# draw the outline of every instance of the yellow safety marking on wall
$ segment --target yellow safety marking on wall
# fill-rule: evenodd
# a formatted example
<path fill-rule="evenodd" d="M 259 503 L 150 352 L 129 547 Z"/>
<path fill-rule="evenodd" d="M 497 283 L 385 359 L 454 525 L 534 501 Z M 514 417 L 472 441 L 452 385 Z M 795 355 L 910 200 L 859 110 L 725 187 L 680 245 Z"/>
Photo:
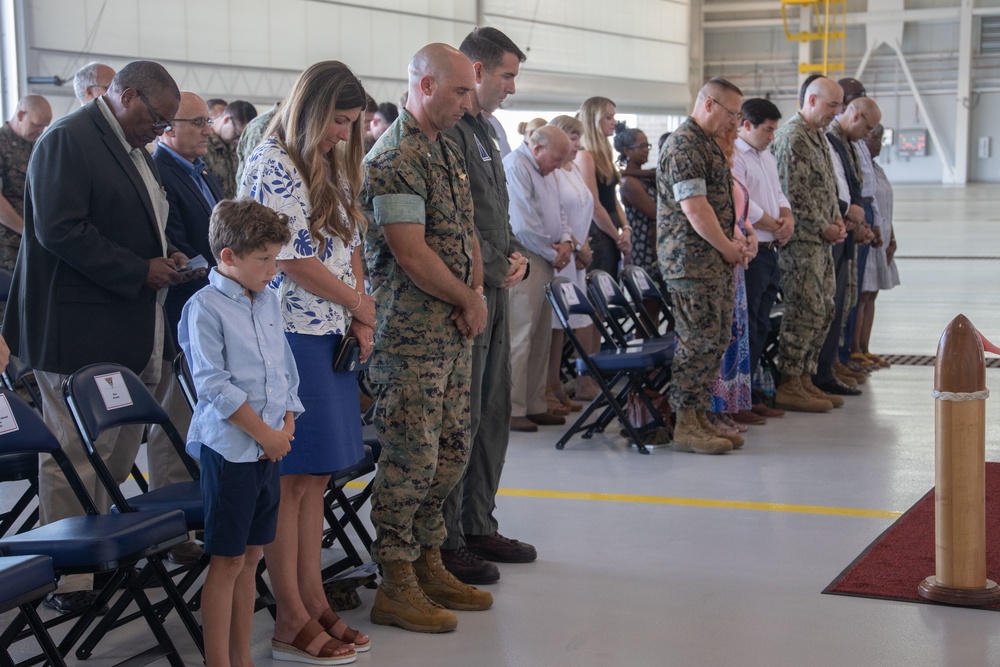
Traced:
<path fill-rule="evenodd" d="M 892 511 L 776 503 L 654 496 L 649 495 L 598 493 L 525 489 L 500 488 L 497 495 L 517 497 L 633 503 L 748 510 L 874 518 L 894 519 L 900 517 L 902 512 Z M 361 481 L 353 481 L 347 484 L 347 488 L 358 489 L 364 488 L 366 483 Z"/>

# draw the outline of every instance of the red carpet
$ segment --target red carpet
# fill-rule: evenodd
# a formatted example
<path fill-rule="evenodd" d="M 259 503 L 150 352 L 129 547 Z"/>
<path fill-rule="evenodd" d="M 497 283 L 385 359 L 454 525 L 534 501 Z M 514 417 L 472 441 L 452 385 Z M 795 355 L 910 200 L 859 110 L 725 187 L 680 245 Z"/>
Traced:
<path fill-rule="evenodd" d="M 935 518 L 934 493 L 933 488 L 883 533 L 823 591 L 823 593 L 935 604 L 918 595 L 917 587 L 923 579 L 935 573 L 935 548 L 934 525 Z M 986 463 L 987 577 L 1000 583 L 1000 475 L 1000 463 Z M 1000 612 L 1000 604 L 983 608 Z"/>

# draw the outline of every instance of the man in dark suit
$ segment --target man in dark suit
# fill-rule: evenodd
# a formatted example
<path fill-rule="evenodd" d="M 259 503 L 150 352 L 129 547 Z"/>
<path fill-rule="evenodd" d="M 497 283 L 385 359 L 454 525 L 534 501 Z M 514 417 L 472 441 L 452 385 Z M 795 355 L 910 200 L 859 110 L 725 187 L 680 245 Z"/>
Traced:
<path fill-rule="evenodd" d="M 213 132 L 206 102 L 195 93 L 184 91 L 172 126 L 163 135 L 153 156 L 169 205 L 166 232 L 167 240 L 190 258 L 202 255 L 211 266 L 215 264 L 208 239 L 208 227 L 210 214 L 216 203 L 224 198 L 222 187 L 215 175 L 208 171 L 203 159 L 208 149 L 208 138 Z M 171 287 L 164 305 L 171 333 L 175 335 L 183 307 L 191 295 L 209 283 L 206 277 Z"/>
<path fill-rule="evenodd" d="M 86 458 L 62 399 L 60 387 L 66 377 L 83 366 L 101 361 L 122 364 L 138 374 L 150 388 L 159 382 L 165 353 L 169 356 L 172 340 L 165 333 L 161 303 L 168 286 L 190 278 L 176 270 L 185 266 L 188 258 L 165 240 L 167 202 L 158 181 L 154 164 L 143 147 L 161 135 L 178 109 L 179 92 L 173 79 L 159 63 L 138 60 L 120 70 L 104 95 L 58 121 L 38 140 L 26 179 L 24 231 L 2 332 L 12 351 L 37 372 L 45 419 L 102 510 L 110 504 Z M 50 456 L 41 463 L 39 482 L 40 520 L 43 524 L 81 513 L 81 507 Z M 116 478 L 124 482 L 134 461 L 140 438 L 133 428 L 103 434 L 97 446 Z M 62 613 L 80 609 L 94 600 L 91 578 L 80 575 L 64 578 L 57 595 L 46 602 Z"/>

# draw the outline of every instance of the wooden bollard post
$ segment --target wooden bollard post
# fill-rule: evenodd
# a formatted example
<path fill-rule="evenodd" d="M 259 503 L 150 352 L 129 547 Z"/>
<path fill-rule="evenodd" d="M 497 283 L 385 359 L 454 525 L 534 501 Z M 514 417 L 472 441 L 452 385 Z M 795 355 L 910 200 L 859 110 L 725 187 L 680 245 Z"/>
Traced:
<path fill-rule="evenodd" d="M 918 585 L 920 595 L 934 601 L 957 605 L 982 606 L 1000 603 L 1000 587 L 986 577 L 985 462 L 985 404 L 988 393 L 985 381 L 985 364 L 983 347 L 976 330 L 964 315 L 959 315 L 946 327 L 939 342 L 935 367 L 936 466 L 935 516 L 936 572 Z"/>

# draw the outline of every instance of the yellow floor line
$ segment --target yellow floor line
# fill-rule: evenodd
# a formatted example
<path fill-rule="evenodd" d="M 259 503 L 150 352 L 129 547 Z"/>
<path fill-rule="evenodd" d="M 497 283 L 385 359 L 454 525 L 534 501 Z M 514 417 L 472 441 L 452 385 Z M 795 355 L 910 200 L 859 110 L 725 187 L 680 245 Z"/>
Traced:
<path fill-rule="evenodd" d="M 646 495 L 579 492 L 527 489 L 500 488 L 498 495 L 505 496 L 554 499 L 581 500 L 701 507 L 825 515 L 894 519 L 900 517 L 902 512 L 891 511 L 792 504 L 671 497 Z M 358 489 L 363 488 L 366 482 L 353 481 L 347 484 L 347 488 Z"/>

